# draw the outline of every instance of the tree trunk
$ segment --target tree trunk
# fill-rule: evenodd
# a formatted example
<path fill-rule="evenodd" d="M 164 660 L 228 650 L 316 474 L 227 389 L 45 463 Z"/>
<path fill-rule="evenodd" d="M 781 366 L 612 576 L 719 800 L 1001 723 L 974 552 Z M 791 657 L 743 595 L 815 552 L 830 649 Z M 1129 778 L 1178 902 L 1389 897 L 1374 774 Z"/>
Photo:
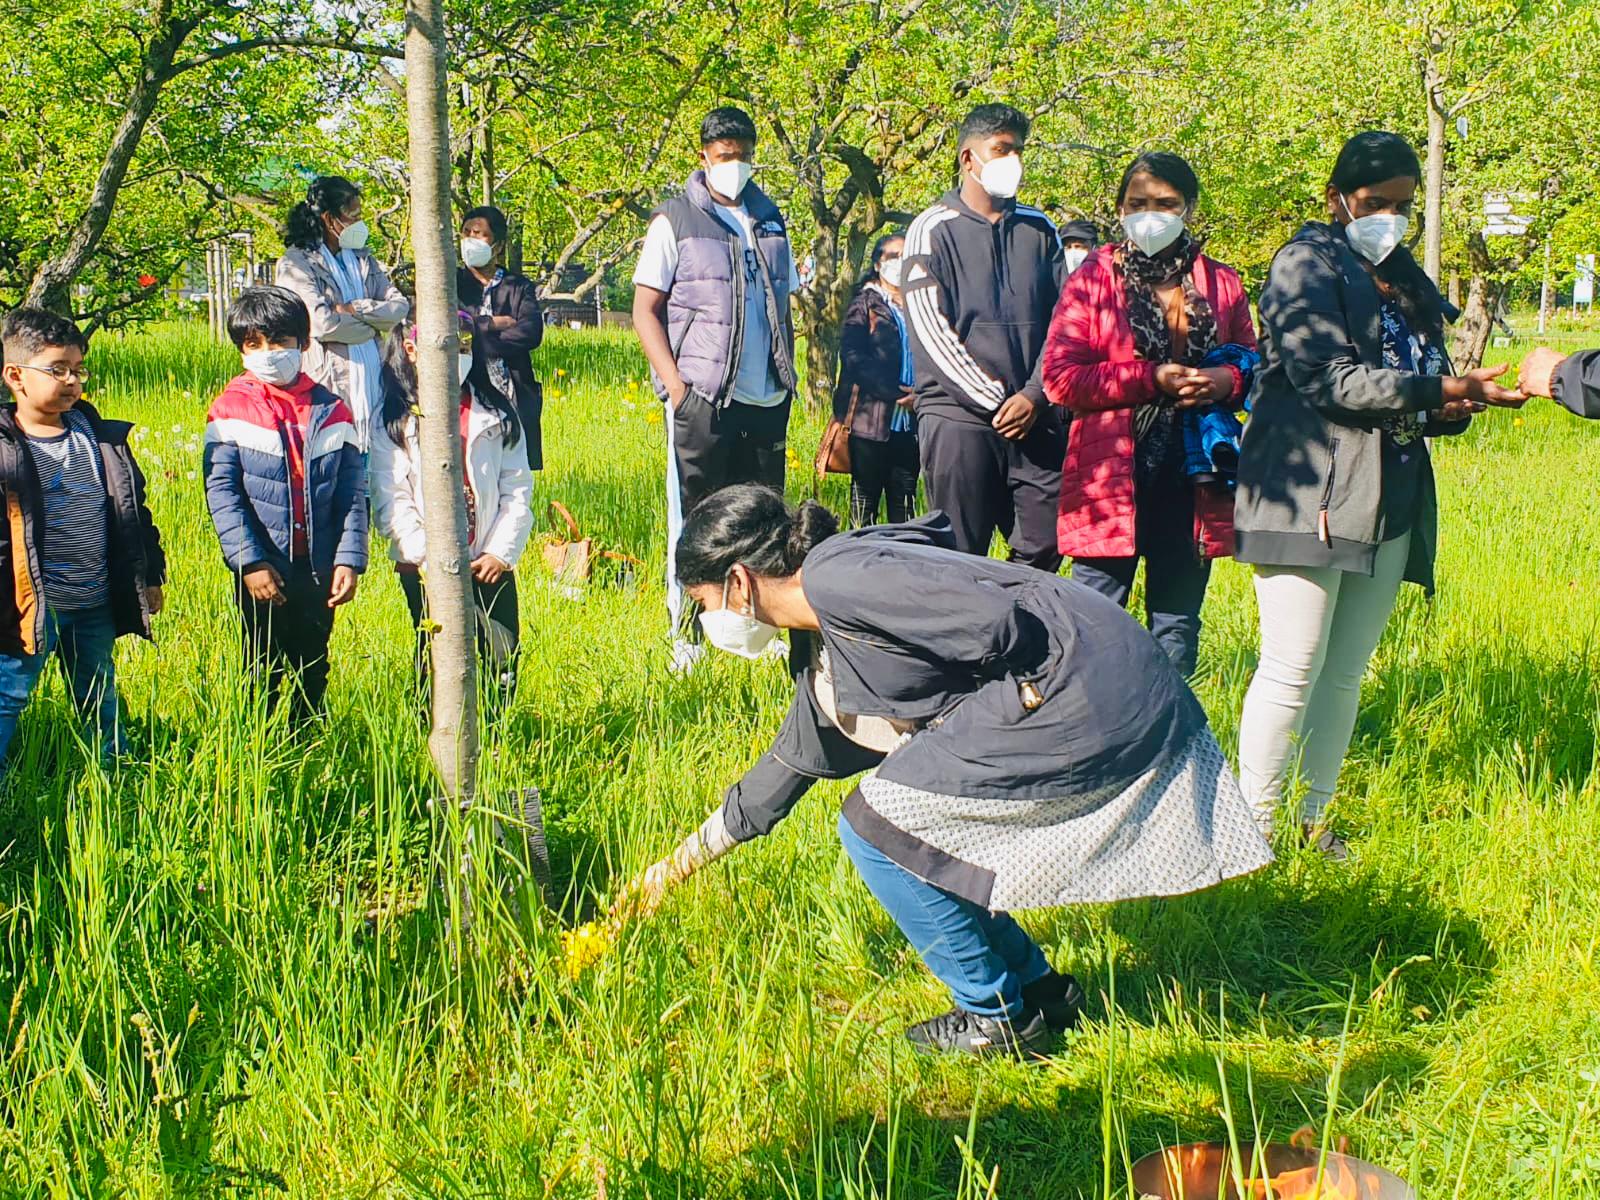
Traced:
<path fill-rule="evenodd" d="M 428 747 L 448 799 L 461 800 L 473 795 L 478 748 L 473 605 L 469 570 L 461 440 L 459 429 L 458 333 L 445 46 L 442 0 L 407 0 L 405 56 L 409 155 L 412 186 L 412 239 L 415 258 L 419 427 L 426 545 L 428 614 L 435 627 L 431 637 L 432 725 Z"/>
<path fill-rule="evenodd" d="M 1493 265 L 1481 230 L 1474 230 L 1468 238 L 1470 273 L 1467 295 L 1461 318 L 1457 324 L 1451 358 L 1454 369 L 1460 373 L 1480 366 L 1493 329 L 1493 315 L 1497 308 L 1502 287 L 1492 276 Z"/>
<path fill-rule="evenodd" d="M 123 112 L 101 165 L 87 205 L 64 247 L 41 263 L 29 285 L 23 304 L 70 315 L 71 287 L 95 253 L 111 220 L 117 196 L 180 48 L 198 21 L 172 19 L 166 20 L 145 45 L 136 78 L 124 104 Z"/>
<path fill-rule="evenodd" d="M 1438 56 L 1443 50 L 1437 31 L 1430 35 L 1430 50 L 1424 64 L 1424 80 L 1428 117 L 1428 136 L 1425 184 L 1424 232 L 1425 238 L 1424 270 L 1437 285 L 1441 277 L 1442 261 L 1442 198 L 1444 185 L 1446 122 L 1442 79 L 1438 66 Z"/>

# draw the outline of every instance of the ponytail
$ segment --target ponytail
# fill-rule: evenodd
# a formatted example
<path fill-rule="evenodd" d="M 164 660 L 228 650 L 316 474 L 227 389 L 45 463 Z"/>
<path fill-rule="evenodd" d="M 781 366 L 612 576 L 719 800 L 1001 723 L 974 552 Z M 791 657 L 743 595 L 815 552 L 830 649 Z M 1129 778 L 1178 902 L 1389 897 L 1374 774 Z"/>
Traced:
<path fill-rule="evenodd" d="M 305 200 L 293 206 L 285 221 L 284 239 L 285 245 L 309 251 L 313 249 L 324 239 L 323 216 L 327 214 L 340 215 L 361 195 L 359 189 L 347 179 L 339 176 L 318 176 L 309 184 Z"/>
<path fill-rule="evenodd" d="M 798 572 L 812 549 L 839 531 L 837 519 L 819 502 L 807 500 L 797 508 L 790 507 L 778 493 L 761 485 L 743 484 L 725 488 L 704 499 L 689 515 L 675 549 L 676 573 L 681 585 L 691 587 L 723 582 L 734 565 L 743 565 L 759 576 L 787 579 Z"/>

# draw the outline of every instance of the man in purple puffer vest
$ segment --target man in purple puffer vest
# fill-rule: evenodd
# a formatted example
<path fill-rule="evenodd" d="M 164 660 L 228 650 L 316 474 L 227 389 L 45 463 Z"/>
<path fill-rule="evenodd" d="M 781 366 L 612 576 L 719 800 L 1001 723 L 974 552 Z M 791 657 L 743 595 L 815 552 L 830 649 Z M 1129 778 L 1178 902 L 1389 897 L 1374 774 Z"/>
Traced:
<path fill-rule="evenodd" d="M 787 425 L 796 379 L 790 297 L 800 287 L 783 215 L 762 191 L 749 181 L 757 134 L 751 118 L 740 109 L 725 106 L 708 113 L 701 126 L 702 168 L 690 175 L 682 194 L 666 201 L 652 215 L 634 280 L 633 318 L 658 396 L 668 405 L 668 547 L 675 546 L 685 515 L 708 494 L 735 483 L 759 483 L 783 490 Z M 685 605 L 670 549 L 667 558 L 667 586 L 675 671 L 687 671 L 703 651 L 694 623 L 685 623 Z"/>

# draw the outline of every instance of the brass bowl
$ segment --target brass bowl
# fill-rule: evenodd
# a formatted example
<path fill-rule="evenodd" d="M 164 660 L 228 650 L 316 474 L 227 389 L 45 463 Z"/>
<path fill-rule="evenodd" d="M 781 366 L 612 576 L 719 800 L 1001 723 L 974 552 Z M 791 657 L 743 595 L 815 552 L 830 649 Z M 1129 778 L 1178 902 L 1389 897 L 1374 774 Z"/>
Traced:
<path fill-rule="evenodd" d="M 1259 1184 L 1241 1197 L 1232 1178 L 1230 1150 L 1225 1143 L 1189 1143 L 1150 1154 L 1133 1165 L 1133 1180 L 1135 1195 L 1163 1200 L 1265 1200 L 1265 1186 Z M 1314 1193 L 1316 1200 L 1417 1200 L 1414 1191 L 1397 1175 L 1348 1155 L 1330 1151 L 1327 1155 L 1321 1192 Z M 1290 1187 L 1277 1194 L 1285 1198 L 1313 1195 L 1310 1190 L 1295 1191 L 1293 1183 L 1313 1184 L 1321 1153 L 1316 1149 L 1305 1149 L 1285 1144 L 1269 1144 L 1263 1149 L 1267 1176 L 1277 1179 L 1288 1175 Z M 1254 1151 L 1252 1144 L 1240 1145 L 1240 1160 L 1249 1173 Z"/>

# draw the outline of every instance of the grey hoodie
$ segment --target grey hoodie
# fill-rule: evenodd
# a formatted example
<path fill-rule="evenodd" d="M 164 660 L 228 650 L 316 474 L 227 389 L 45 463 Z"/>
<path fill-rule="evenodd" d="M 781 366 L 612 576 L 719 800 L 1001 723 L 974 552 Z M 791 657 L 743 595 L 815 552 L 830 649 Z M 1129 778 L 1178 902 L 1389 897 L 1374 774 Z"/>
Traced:
<path fill-rule="evenodd" d="M 1262 369 L 1257 373 L 1242 447 L 1235 507 L 1236 557 L 1243 562 L 1272 566 L 1331 567 L 1371 575 L 1378 545 L 1383 492 L 1382 422 L 1401 413 L 1434 411 L 1443 405 L 1441 379 L 1383 367 L 1380 297 L 1375 283 L 1337 225 L 1309 223 L 1276 255 L 1260 302 Z M 1425 459 L 1405 578 L 1433 592 L 1437 533 L 1437 500 L 1431 463 Z M 1469 422 L 1429 420 L 1424 430 L 1429 437 L 1461 433 Z"/>

